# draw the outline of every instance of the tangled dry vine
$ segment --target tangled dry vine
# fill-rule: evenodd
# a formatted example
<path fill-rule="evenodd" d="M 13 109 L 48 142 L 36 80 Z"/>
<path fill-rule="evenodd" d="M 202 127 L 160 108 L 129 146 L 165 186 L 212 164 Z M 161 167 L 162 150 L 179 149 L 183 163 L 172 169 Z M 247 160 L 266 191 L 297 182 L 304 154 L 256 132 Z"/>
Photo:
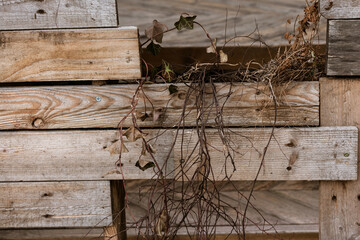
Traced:
<path fill-rule="evenodd" d="M 316 80 L 322 73 L 322 60 L 316 53 L 312 41 L 316 36 L 320 17 L 318 1 L 312 0 L 305 8 L 303 18 L 295 23 L 296 31 L 284 35 L 291 45 L 285 51 L 280 52 L 266 64 L 251 62 L 244 65 L 236 64 L 237 70 L 225 71 L 221 67 L 228 65 L 235 66 L 227 62 L 227 54 L 216 46 L 216 42 L 199 22 L 195 21 L 196 16 L 182 14 L 172 29 L 154 19 L 153 25 L 146 30 L 148 40 L 142 44 L 155 55 L 161 50 L 162 37 L 166 32 L 185 29 L 192 29 L 195 25 L 201 27 L 210 42 L 209 52 L 216 53 L 217 63 L 203 63 L 190 66 L 186 72 L 176 76 L 169 63 L 164 62 L 161 69 L 153 69 L 144 61 L 146 76 L 140 80 L 131 100 L 131 108 L 118 125 L 120 136 L 120 152 L 117 164 L 119 172 L 123 175 L 127 210 L 129 217 L 133 215 L 127 200 L 125 174 L 122 168 L 122 155 L 128 151 L 123 140 L 142 142 L 142 151 L 135 165 L 144 171 L 154 171 L 153 182 L 142 189 L 147 196 L 147 214 L 138 220 L 133 217 L 133 226 L 127 226 L 136 228 L 140 237 L 146 239 L 172 239 L 180 233 L 185 234 L 195 239 L 209 239 L 216 236 L 220 222 L 231 227 L 227 234 L 237 234 L 239 239 L 246 239 L 246 226 L 251 223 L 264 233 L 270 230 L 276 231 L 275 226 L 264 218 L 252 203 L 254 188 L 267 154 L 269 144 L 273 140 L 277 117 L 277 109 L 282 103 L 278 100 L 284 87 L 293 81 Z M 256 149 L 261 160 L 249 194 L 245 195 L 232 181 L 232 176 L 236 171 L 235 156 L 241 157 L 242 151 L 232 137 L 237 136 L 243 138 L 252 148 L 252 139 L 228 126 L 223 114 L 224 108 L 231 97 L 233 83 L 253 82 L 265 85 L 267 94 L 274 107 L 273 125 L 264 149 Z M 156 109 L 143 87 L 148 83 L 153 83 L 157 80 L 183 84 L 185 88 L 180 91 L 176 85 L 169 84 L 170 99 L 182 93 L 183 106 L 178 120 L 172 128 L 164 128 L 153 134 L 148 134 L 137 123 L 151 117 L 155 121 L 166 116 L 166 109 Z M 230 186 L 238 193 L 239 199 L 245 200 L 245 207 L 241 209 L 230 204 L 221 194 L 222 188 Z M 163 137 L 171 135 L 171 140 L 168 144 L 167 154 L 160 159 L 156 155 L 155 143 Z M 262 217 L 262 222 L 251 220 L 247 214 L 250 207 Z M 138 101 L 144 101 L 144 105 L 150 106 L 142 112 L 137 111 Z M 255 32 L 245 37 L 262 42 L 261 36 Z M 214 173 L 215 162 L 221 162 L 221 176 Z M 132 126 L 126 130 L 122 129 L 127 118 L 132 120 Z M 222 142 L 223 149 L 217 149 L 210 143 L 215 141 Z M 174 166 L 172 160 L 174 150 L 179 158 L 178 164 Z M 225 90 L 219 88 L 219 83 L 227 83 Z M 214 158 L 214 151 L 219 153 L 221 160 Z M 228 43 L 240 37 L 235 35 Z"/>

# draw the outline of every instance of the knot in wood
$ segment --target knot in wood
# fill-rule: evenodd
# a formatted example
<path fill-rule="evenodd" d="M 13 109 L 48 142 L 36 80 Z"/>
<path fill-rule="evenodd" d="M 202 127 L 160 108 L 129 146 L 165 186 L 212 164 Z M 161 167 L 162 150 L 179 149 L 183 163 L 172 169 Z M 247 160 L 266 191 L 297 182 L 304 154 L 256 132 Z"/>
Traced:
<path fill-rule="evenodd" d="M 37 119 L 34 119 L 32 125 L 34 126 L 32 127 L 39 128 L 40 128 L 44 126 L 45 124 L 43 120 L 44 119 L 39 118 L 35 118 Z"/>

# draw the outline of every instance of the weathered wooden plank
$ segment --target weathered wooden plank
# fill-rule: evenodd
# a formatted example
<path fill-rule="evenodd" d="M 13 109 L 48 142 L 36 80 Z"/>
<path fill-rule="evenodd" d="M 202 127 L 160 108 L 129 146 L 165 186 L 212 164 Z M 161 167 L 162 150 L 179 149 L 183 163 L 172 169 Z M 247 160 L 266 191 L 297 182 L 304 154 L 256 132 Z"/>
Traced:
<path fill-rule="evenodd" d="M 263 167 L 257 179 L 261 180 L 343 180 L 353 180 L 357 178 L 357 155 L 358 131 L 356 127 L 334 127 L 332 128 L 279 129 L 275 130 L 274 137 L 269 146 L 264 160 Z M 232 175 L 232 180 L 253 180 L 257 173 L 262 157 L 263 151 L 269 139 L 271 130 L 268 127 L 263 129 L 232 129 L 224 134 L 231 138 L 230 152 L 234 152 L 234 161 L 236 170 L 233 174 L 233 166 L 230 159 L 225 160 L 224 155 L 224 146 L 217 130 L 211 130 L 207 131 L 208 151 L 212 160 L 212 173 L 217 181 L 225 179 L 225 169 L 228 176 Z M 201 160 L 197 158 L 197 155 L 193 156 L 192 151 L 195 147 L 197 143 L 197 138 L 196 131 L 192 130 L 185 130 L 184 139 L 183 154 L 181 154 L 181 144 L 176 144 L 174 150 L 174 166 L 176 170 L 175 176 L 180 175 L 182 165 L 186 174 L 189 179 L 196 178 L 195 171 Z"/>
<path fill-rule="evenodd" d="M 116 128 L 119 122 L 131 109 L 131 99 L 138 85 L 107 85 L 103 86 L 78 86 L 26 87 L 9 87 L 0 89 L 0 129 L 47 129 L 70 128 Z M 230 91 L 233 92 L 223 108 L 224 124 L 230 126 L 272 126 L 275 114 L 273 102 L 268 89 L 264 84 L 236 83 L 232 84 L 215 83 L 221 106 Z M 277 86 L 278 103 L 277 126 L 317 126 L 319 122 L 319 101 L 318 82 L 295 82 L 285 86 Z M 155 121 L 150 117 L 144 120 L 138 119 L 139 126 L 148 127 L 171 127 L 179 123 L 183 109 L 186 93 L 189 88 L 182 84 L 177 84 L 179 91 L 171 96 L 168 89 L 170 84 L 151 84 L 143 86 L 146 97 L 141 93 L 137 107 L 138 116 L 146 112 L 151 116 L 152 110 L 150 100 L 155 109 L 161 109 L 162 113 L 160 118 Z M 197 113 L 194 106 L 196 94 L 192 94 L 186 106 L 186 125 L 195 126 Z M 216 109 L 212 107 L 208 125 L 215 125 Z M 211 107 L 213 102 L 210 85 L 208 85 L 209 91 L 206 105 Z M 131 126 L 132 122 L 130 116 L 123 126 Z"/>
<path fill-rule="evenodd" d="M 45 81 L 84 80 L 135 79 L 140 77 L 140 67 L 139 52 L 137 28 L 133 27 L 125 28 L 89 29 L 63 30 L 23 31 L 5 31 L 0 33 L 0 58 L 7 61 L 0 61 L 0 82 L 22 82 Z"/>
<path fill-rule="evenodd" d="M 17 240 L 21 239 L 25 240 L 40 240 L 38 239 L 47 240 L 53 240 L 57 239 L 58 240 L 62 239 L 67 240 L 78 240 L 82 239 L 83 240 L 88 238 L 94 240 L 102 240 L 105 238 L 101 237 L 98 237 L 103 235 L 103 228 L 91 227 L 93 228 L 81 228 L 63 229 L 65 228 L 59 229 L 54 228 L 52 229 L 12 229 L 0 230 L 0 240 Z"/>
<path fill-rule="evenodd" d="M 118 132 L 107 130 L 103 131 L 60 131 L 0 132 L 0 181 L 34 181 L 57 180 L 88 180 L 111 179 L 122 179 L 123 175 L 114 170 L 120 147 L 118 139 Z M 356 179 L 357 169 L 357 140 L 358 132 L 356 127 L 334 127 L 330 128 L 275 129 L 275 139 L 271 142 L 259 180 L 349 180 Z M 234 156 L 237 170 L 233 175 L 232 180 L 253 180 L 258 169 L 262 152 L 270 134 L 270 129 L 253 129 L 231 129 L 232 147 L 239 152 Z M 175 129 L 163 131 L 154 129 L 145 131 L 149 140 L 161 133 L 160 137 L 154 139 L 150 142 L 156 150 L 155 157 L 161 167 L 169 156 L 166 174 L 169 179 L 173 177 L 174 163 L 177 167 L 180 162 L 180 140 L 175 145 L 175 150 L 171 153 L 171 146 Z M 141 156 L 142 146 L 142 140 L 130 142 L 125 138 L 124 143 L 129 152 L 123 154 L 121 163 L 125 179 L 152 179 L 155 170 L 149 169 L 143 172 L 134 165 L 139 158 L 151 160 L 150 156 Z M 217 130 L 209 129 L 207 133 L 209 148 L 212 159 L 220 159 L 213 163 L 214 173 L 219 180 L 224 176 L 223 145 L 217 136 Z M 191 130 L 185 130 L 184 139 L 184 155 L 186 156 L 193 145 L 196 137 Z M 233 168 L 227 163 L 228 171 Z M 190 168 L 188 174 L 195 169 Z"/>
<path fill-rule="evenodd" d="M 358 33 L 355 29 L 360 29 L 360 20 L 329 20 L 328 23 L 328 47 L 327 68 L 326 66 L 327 75 L 332 76 L 353 76 L 360 75 L 360 68 L 358 67 L 360 63 L 360 55 L 358 54 L 360 50 L 360 41 Z"/>
<path fill-rule="evenodd" d="M 319 186 L 319 181 L 257 181 L 255 184 L 254 190 L 283 191 L 292 190 L 290 191 L 314 190 L 318 190 Z M 253 181 L 232 181 L 230 182 L 215 182 L 216 187 L 223 192 L 232 191 L 234 190 L 234 184 L 239 191 L 249 191 L 253 186 Z M 155 184 L 155 180 L 151 180 L 145 179 L 147 180 L 126 180 L 126 193 L 139 193 L 139 186 L 141 186 L 141 190 L 145 191 L 149 190 L 152 185 Z M 191 182 L 186 183 L 178 182 L 174 184 L 180 187 L 183 184 L 191 184 Z"/>
<path fill-rule="evenodd" d="M 0 30 L 31 29 L 62 28 L 104 27 L 113 27 L 117 26 L 117 18 L 115 0 L 81 0 L 75 1 L 67 0 L 63 1 L 59 0 L 41 1 L 13 0 L 0 0 Z"/>
<path fill-rule="evenodd" d="M 0 234 L 6 234 L 4 235 L 0 235 L 0 240 L 16 240 L 20 239 L 27 240 L 40 240 L 38 239 L 47 240 L 82 240 L 86 239 L 97 240 L 103 240 L 103 237 L 99 237 L 101 234 L 101 232 L 97 234 L 91 234 L 84 238 L 84 237 L 89 229 L 82 229 L 83 235 L 76 235 L 75 237 L 67 232 L 71 233 L 73 230 L 69 229 L 59 229 L 57 230 L 4 230 L 0 230 Z M 302 225 L 301 228 L 299 226 L 299 231 L 290 232 L 293 227 L 298 227 L 296 226 L 289 225 L 291 226 L 285 226 L 281 228 L 278 234 L 269 234 L 267 235 L 259 233 L 257 234 L 251 234 L 247 235 L 247 240 L 275 240 L 279 239 L 304 240 L 318 240 L 318 235 L 314 230 L 314 233 L 304 233 L 300 229 L 312 229 L 313 226 L 306 225 Z M 236 239 L 237 235 L 232 235 L 228 236 L 229 230 L 225 228 L 222 235 L 218 234 L 216 240 L 230 239 L 228 240 Z M 187 235 L 181 236 L 177 236 L 177 240 L 191 240 Z M 127 239 L 132 240 L 138 239 L 138 236 L 128 236 Z M 282 229 L 286 229 L 290 233 L 283 233 Z M 35 236 L 31 237 L 27 235 L 30 233 Z M 64 234 L 62 233 L 66 233 L 66 237 Z"/>
<path fill-rule="evenodd" d="M 112 222 L 111 213 L 110 186 L 108 181 L 98 181 L 96 182 L 45 182 L 33 183 L 0 183 L 0 228 L 38 228 L 61 227 L 82 227 L 105 226 Z"/>
<path fill-rule="evenodd" d="M 306 5 L 305 0 L 294 0 L 290 1 L 282 0 L 271 1 L 267 0 L 243 0 L 240 2 L 237 0 L 178 0 L 174 1 L 162 0 L 148 0 L 145 2 L 142 0 L 117 0 L 119 21 L 123 24 L 127 25 L 131 24 L 139 27 L 142 41 L 145 37 L 144 30 L 149 27 L 154 19 L 166 24 L 170 27 L 179 19 L 180 13 L 185 12 L 197 15 L 197 21 L 205 27 L 213 38 L 217 38 L 218 45 L 223 46 L 224 42 L 235 36 L 247 35 L 253 32 L 256 27 L 258 28 L 264 41 L 271 46 L 276 46 L 287 45 L 288 41 L 283 36 L 288 31 L 292 31 L 293 27 L 293 23 L 297 21 L 297 16 L 303 16 L 303 10 Z M 163 46 L 170 47 L 182 47 L 186 46 L 191 47 L 198 46 L 207 47 L 211 44 L 201 28 L 195 25 L 193 30 L 179 33 L 175 31 L 170 32 L 164 36 Z M 227 44 L 227 46 L 258 46 L 263 44 L 256 42 L 249 38 L 240 37 Z M 325 18 L 321 18 L 325 21 L 320 26 L 319 42 L 325 43 L 326 39 L 326 25 Z M 291 24 L 287 24 L 287 19 L 291 19 Z"/>
<path fill-rule="evenodd" d="M 322 15 L 323 16 L 328 19 L 349 19 L 360 18 L 360 4 L 358 1 L 350 0 L 320 0 L 320 11 Z"/>
<path fill-rule="evenodd" d="M 358 174 L 358 181 L 340 182 L 320 182 L 320 239 L 324 240 L 331 239 L 339 239 L 343 240 L 354 239 L 353 237 L 360 234 L 360 178 Z M 320 80 L 321 102 L 321 126 L 330 126 L 355 125 L 359 127 L 360 119 L 360 112 L 359 105 L 360 97 L 359 93 L 360 89 L 360 83 L 359 79 L 334 79 L 324 78 Z"/>
<path fill-rule="evenodd" d="M 118 132 L 114 130 L 92 130 L 90 131 L 37 131 L 15 132 L 0 132 L 0 181 L 36 181 L 59 180 L 92 180 L 115 179 L 122 179 L 122 175 L 115 171 L 117 161 L 120 148 L 120 144 Z M 143 172 L 134 165 L 141 155 L 142 147 L 142 142 L 139 140 L 135 142 L 130 142 L 124 137 L 125 144 L 130 152 L 123 154 L 122 161 L 125 179 L 150 179 L 154 174 L 153 169 Z M 161 164 L 170 151 L 170 144 L 172 141 L 172 133 L 168 132 L 159 138 L 154 145 L 159 150 L 155 155 Z M 159 132 L 153 129 L 148 137 L 150 138 Z M 143 156 L 142 159 L 149 159 L 151 156 Z"/>
<path fill-rule="evenodd" d="M 283 191 L 255 191 L 252 204 L 261 212 L 262 216 L 252 208 L 250 208 L 247 216 L 254 222 L 260 224 L 264 229 L 268 229 L 268 234 L 275 231 L 267 224 L 263 225 L 263 216 L 269 223 L 274 224 L 276 230 L 282 233 L 309 232 L 318 232 L 318 191 L 312 190 L 292 191 L 287 190 Z M 143 190 L 141 185 L 132 192 L 128 194 L 129 204 L 132 217 L 127 219 L 127 224 L 129 228 L 128 235 L 133 235 L 138 232 L 134 228 L 133 219 L 137 220 L 143 218 L 147 213 L 148 195 Z M 220 192 L 220 198 L 222 202 L 228 204 L 227 213 L 231 218 L 236 219 L 237 213 L 231 207 L 234 207 L 238 209 L 245 209 L 246 201 L 238 192 L 234 191 L 228 192 Z M 231 228 L 225 219 L 219 218 L 217 222 L 217 234 L 225 234 L 231 232 Z M 249 222 L 247 226 L 247 233 L 257 233 L 261 232 L 254 223 Z M 186 234 L 185 226 L 180 231 L 179 235 Z M 250 192 L 241 192 L 247 197 Z M 194 216 L 194 222 L 196 222 L 196 216 Z M 190 231 L 195 229 L 188 228 Z M 193 211 L 196 212 L 196 206 Z"/>

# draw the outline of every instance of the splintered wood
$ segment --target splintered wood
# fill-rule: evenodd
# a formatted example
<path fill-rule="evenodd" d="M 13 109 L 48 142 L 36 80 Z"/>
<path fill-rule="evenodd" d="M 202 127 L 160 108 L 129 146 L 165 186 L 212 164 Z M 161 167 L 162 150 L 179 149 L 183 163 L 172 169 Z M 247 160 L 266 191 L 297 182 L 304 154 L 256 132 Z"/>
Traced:
<path fill-rule="evenodd" d="M 91 29 L 61 30 L 25 31 L 6 31 L 0 32 L 0 58 L 7 61 L 0 61 L 0 83 L 9 82 L 31 82 L 54 81 L 95 80 L 113 80 L 136 79 L 141 77 L 140 69 L 138 33 L 137 28 L 133 27 L 125 28 Z"/>
<path fill-rule="evenodd" d="M 116 128 L 121 118 L 127 114 L 131 108 L 131 99 L 138 85 L 126 85 L 84 86 L 21 87 L 0 88 L 0 129 L 50 129 L 73 128 Z M 267 86 L 262 84 L 242 83 L 227 84 L 223 83 L 215 84 L 220 106 L 222 105 L 224 124 L 228 126 L 273 126 L 275 113 L 274 104 Z M 177 84 L 178 92 L 169 94 L 169 84 L 152 84 L 143 86 L 146 97 L 140 93 L 136 109 L 138 117 L 137 123 L 142 127 L 172 127 L 179 123 L 185 102 L 185 97 L 189 88 L 182 84 Z M 319 82 L 294 82 L 285 87 L 278 86 L 278 97 L 277 126 L 319 126 Z M 196 126 L 196 107 L 194 106 L 196 94 L 192 94 L 186 104 L 185 114 L 187 115 L 185 125 L 190 126 Z M 208 89 L 207 105 L 211 112 L 207 125 L 214 126 L 216 114 L 210 83 Z M 151 103 L 160 116 L 154 121 Z M 128 127 L 133 124 L 130 116 L 123 126 Z M 146 114 L 150 116 L 145 119 L 141 120 L 141 115 Z"/>
<path fill-rule="evenodd" d="M 90 180 L 113 179 L 151 179 L 159 169 L 151 168 L 143 171 L 134 165 L 139 160 L 152 161 L 151 156 L 142 154 L 143 144 L 141 138 L 133 142 L 124 137 L 124 145 L 120 146 L 118 132 L 110 130 L 99 130 L 95 131 L 62 131 L 0 132 L 0 166 L 0 181 L 36 181 L 59 180 Z M 325 128 L 276 129 L 275 136 L 270 145 L 259 180 L 354 180 L 357 176 L 357 155 L 358 131 L 356 127 L 330 127 Z M 248 129 L 231 129 L 232 133 L 230 139 L 236 167 L 236 171 L 232 172 L 232 164 L 224 159 L 224 147 L 216 130 L 207 129 L 207 135 L 214 173 L 217 180 L 223 180 L 225 168 L 232 176 L 232 180 L 253 180 L 259 167 L 263 150 L 270 135 L 270 129 L 250 128 Z M 146 130 L 147 139 L 153 139 L 151 143 L 154 150 L 154 156 L 160 166 L 167 165 L 163 171 L 167 178 L 176 178 L 180 171 L 179 166 L 182 162 L 181 156 L 187 157 L 195 146 L 196 136 L 195 131 L 185 130 L 183 152 L 181 154 L 181 141 L 178 139 L 173 150 L 171 147 L 174 140 L 174 130 Z M 190 157 L 185 167 L 188 171 L 186 176 L 190 178 L 195 166 L 199 164 L 196 160 Z M 122 174 L 119 169 L 115 170 L 121 146 L 123 153 L 121 163 Z M 162 135 L 155 138 L 158 134 Z"/>
<path fill-rule="evenodd" d="M 0 30 L 31 29 L 60 28 L 73 28 L 96 27 L 113 27 L 117 26 L 117 22 L 116 5 L 115 0 L 79 0 L 75 1 L 71 0 L 54 0 L 48 1 L 40 0 L 36 1 L 20 0 L 0 0 Z"/>
<path fill-rule="evenodd" d="M 96 227 L 106 226 L 112 222 L 111 213 L 111 202 L 109 181 L 102 181 L 92 182 L 88 181 L 86 182 L 62 182 L 16 183 L 0 183 L 0 192 L 5 194 L 0 194 L 0 224 L 1 228 L 37 228 L 70 227 L 89 227 L 98 226 Z"/>

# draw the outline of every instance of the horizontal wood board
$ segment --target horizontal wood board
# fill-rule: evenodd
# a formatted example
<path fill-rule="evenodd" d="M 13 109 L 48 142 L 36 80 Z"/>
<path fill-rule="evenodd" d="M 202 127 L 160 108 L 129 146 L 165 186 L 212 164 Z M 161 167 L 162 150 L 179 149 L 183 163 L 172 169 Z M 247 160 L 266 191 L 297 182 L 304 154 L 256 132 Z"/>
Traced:
<path fill-rule="evenodd" d="M 120 148 L 119 133 L 113 130 L 93 131 L 22 131 L 0 132 L 0 181 L 36 181 L 59 180 L 85 180 L 122 179 L 123 175 L 114 170 Z M 351 180 L 357 178 L 357 154 L 358 130 L 354 127 L 333 127 L 327 128 L 275 129 L 275 138 L 270 145 L 259 180 Z M 232 180 L 253 180 L 260 164 L 261 154 L 270 134 L 271 128 L 249 128 L 247 129 L 232 129 L 231 141 L 235 144 L 231 146 L 238 152 L 234 159 L 238 170 L 233 174 Z M 174 130 L 147 130 L 147 138 L 151 139 L 161 132 L 161 136 L 150 141 L 156 152 L 154 156 L 161 167 L 167 160 L 167 167 L 164 171 L 168 178 L 174 178 L 174 165 L 179 167 L 181 155 L 179 137 L 173 152 L 171 149 L 171 144 L 174 138 Z M 131 142 L 124 137 L 124 144 L 129 152 L 124 152 L 121 163 L 125 179 L 151 179 L 154 174 L 153 169 L 142 171 L 134 165 L 141 156 L 141 160 L 152 160 L 149 154 L 142 157 L 142 140 Z M 209 129 L 207 133 L 210 154 L 212 158 L 215 176 L 219 181 L 224 175 L 223 145 L 217 135 L 217 130 Z M 188 154 L 194 144 L 195 132 L 184 130 L 184 157 Z M 232 169 L 229 162 L 227 162 L 228 169 Z M 195 169 L 189 168 L 189 175 Z"/>
<path fill-rule="evenodd" d="M 293 129 L 276 129 L 274 133 L 274 138 L 270 144 L 266 153 L 262 169 L 259 175 L 259 180 L 344 180 L 351 180 L 357 178 L 357 153 L 358 131 L 356 127 L 340 128 L 335 127 L 333 128 L 315 128 Z M 255 179 L 262 157 L 264 149 L 269 140 L 271 129 L 231 129 L 231 132 L 225 132 L 225 136 L 230 136 L 232 150 L 238 153 L 234 155 L 236 171 L 232 176 L 232 180 L 251 180 Z M 185 129 L 184 138 L 183 155 L 181 152 L 180 144 L 175 145 L 174 152 L 174 158 L 175 176 L 181 176 L 181 165 L 185 166 L 185 170 L 188 179 L 197 178 L 195 171 L 200 162 L 196 154 L 192 157 L 191 153 L 196 146 L 197 138 L 195 131 Z M 232 173 L 234 168 L 230 159 L 224 160 L 224 147 L 221 139 L 217 131 L 208 131 L 207 138 L 209 153 L 212 159 L 212 170 L 216 180 L 224 180 L 226 176 L 225 168 L 229 177 Z M 350 167 L 352 171 L 346 171 L 346 169 Z M 183 164 L 181 157 L 186 160 Z"/>
<path fill-rule="evenodd" d="M 0 32 L 0 58 L 7 61 L 0 61 L 0 82 L 32 82 L 55 81 L 88 80 L 103 80 L 136 79 L 141 77 L 140 68 L 139 51 L 138 32 L 136 27 L 126 27 L 124 28 L 82 29 L 67 30 L 7 31 Z"/>
<path fill-rule="evenodd" d="M 326 71 L 328 76 L 360 76 L 360 70 L 359 66 L 360 62 L 360 40 L 357 29 L 360 29 L 360 20 L 329 20 L 328 23 L 328 51 Z"/>
<path fill-rule="evenodd" d="M 95 240 L 103 240 L 105 237 L 98 237 L 101 236 L 101 232 L 98 234 L 94 234 L 86 235 L 89 229 L 81 229 L 85 233 L 79 236 L 71 237 L 71 232 L 74 230 L 68 229 L 62 229 L 53 231 L 45 230 L 9 230 L 1 231 L 0 229 L 0 234 L 5 234 L 0 236 L 0 240 L 18 240 L 16 239 L 37 240 L 41 239 L 44 240 L 84 240 L 85 235 L 90 239 Z M 251 234 L 247 235 L 247 240 L 277 240 L 280 236 L 282 239 L 301 240 L 318 240 L 318 233 L 305 233 L 301 232 L 297 233 L 291 232 L 290 233 L 270 234 L 267 235 L 259 233 L 257 234 Z M 216 239 L 218 240 L 222 240 L 229 239 L 227 240 L 237 239 L 235 235 L 229 235 L 225 233 L 224 235 L 218 235 Z M 183 236 L 177 236 L 174 240 L 191 240 L 187 235 Z M 138 236 L 128 236 L 128 240 L 136 240 Z M 68 232 L 67 237 L 63 237 L 63 232 Z M 25 237 L 24 234 L 28 234 Z M 32 234 L 33 236 L 28 235 Z"/>
<path fill-rule="evenodd" d="M 97 240 L 104 240 L 103 233 L 103 228 L 92 227 L 90 228 L 56 228 L 48 229 L 50 228 L 42 229 L 8 229 L 4 230 L 0 229 L 0 240 L 20 240 L 18 239 L 27 240 L 40 240 L 38 239 L 47 240 L 82 240 L 86 239 Z"/>
<path fill-rule="evenodd" d="M 255 191 L 252 203 L 260 212 L 270 224 L 274 224 L 276 230 L 280 233 L 294 233 L 296 232 L 309 233 L 318 231 L 318 191 L 311 190 L 293 191 L 273 191 Z M 142 192 L 142 186 L 140 186 L 128 195 L 130 211 L 128 211 L 127 225 L 129 229 L 127 235 L 136 235 L 137 231 L 133 223 L 134 219 L 138 220 L 147 215 L 148 194 Z M 244 209 L 246 202 L 242 196 L 235 191 L 229 192 L 220 192 L 220 198 L 224 204 L 228 204 L 228 207 L 225 207 L 227 213 L 231 218 L 236 219 L 236 212 L 231 208 Z M 258 233 L 262 231 L 256 227 L 254 223 L 258 224 L 269 232 L 275 232 L 269 225 L 264 225 L 262 218 L 258 212 L 254 208 L 250 207 L 247 216 L 252 221 L 248 221 L 247 229 L 247 233 Z M 219 218 L 217 224 L 217 234 L 226 234 L 230 232 L 231 228 L 227 222 L 223 219 Z M 184 226 L 179 230 L 179 234 L 187 235 L 186 230 Z M 248 196 L 249 192 L 242 192 L 243 196 Z M 193 207 L 193 213 L 197 212 L 196 207 Z M 189 227 L 189 231 L 194 231 L 194 228 Z M 194 216 L 193 222 L 196 223 L 196 216 Z M 178 219 L 181 219 L 181 213 L 180 215 Z"/>
<path fill-rule="evenodd" d="M 356 0 L 320 0 L 320 11 L 322 15 L 323 16 L 328 19 L 351 19 L 360 18 L 360 2 Z"/>
<path fill-rule="evenodd" d="M 95 182 L 87 181 L 85 182 L 58 182 L 0 183 L 0 228 L 36 228 L 67 227 L 96 227 L 106 226 L 112 222 L 111 211 L 110 186 L 108 181 L 99 181 Z"/>
<path fill-rule="evenodd" d="M 146 39 L 145 30 L 151 25 L 153 20 L 156 19 L 162 23 L 167 24 L 170 29 L 175 22 L 179 20 L 180 14 L 184 12 L 191 14 L 197 15 L 196 21 L 202 24 L 209 33 L 211 37 L 217 39 L 218 46 L 223 46 L 225 42 L 236 36 L 246 36 L 258 29 L 262 39 L 269 46 L 276 46 L 287 45 L 288 41 L 284 38 L 284 34 L 289 31 L 293 31 L 293 26 L 298 16 L 302 17 L 304 13 L 304 8 L 307 3 L 303 0 L 278 0 L 274 1 L 264 0 L 228 0 L 224 1 L 218 0 L 178 0 L 174 1 L 162 0 L 117 0 L 118 4 L 118 15 L 120 24 L 139 26 L 142 41 Z M 210 42 L 203 30 L 199 26 L 195 25 L 193 30 L 180 32 L 174 31 L 170 32 L 164 36 L 163 46 L 168 47 L 200 46 L 205 47 L 209 46 Z M 244 37 L 238 37 L 232 41 L 228 42 L 227 46 L 258 46 L 263 44 L 250 38 Z M 326 39 L 326 21 L 323 17 L 320 26 L 319 43 L 325 43 Z M 257 38 L 258 36 L 253 33 L 252 37 Z M 289 18 L 291 23 L 286 23 Z"/>
<path fill-rule="evenodd" d="M 31 1 L 23 0 L 0 0 L 0 30 L 33 29 L 60 28 L 74 28 L 97 27 L 117 27 L 117 17 L 115 0 L 76 0 L 78 1 L 66 0 Z"/>
<path fill-rule="evenodd" d="M 52 129 L 75 128 L 117 128 L 119 121 L 130 111 L 132 97 L 138 86 L 134 84 L 120 85 L 93 86 L 62 86 L 40 87 L 8 87 L 0 88 L 0 129 Z M 273 126 L 275 111 L 274 104 L 267 86 L 262 84 L 248 83 L 215 83 L 220 106 L 224 106 L 223 110 L 224 124 L 228 126 Z M 288 85 L 275 87 L 277 98 L 279 104 L 277 112 L 277 126 L 319 126 L 319 82 L 294 82 Z M 150 116 L 144 120 L 138 119 L 139 127 L 171 127 L 179 123 L 185 102 L 185 98 L 189 88 L 182 84 L 176 84 L 178 92 L 173 94 L 169 92 L 169 84 L 150 84 L 143 87 L 145 95 L 141 93 L 136 108 L 138 117 L 146 113 Z M 192 92 L 186 106 L 186 126 L 195 126 L 197 112 L 195 105 L 197 92 Z M 215 126 L 216 110 L 212 95 L 211 85 L 207 84 L 207 91 L 206 104 L 209 108 L 210 117 L 207 125 Z M 160 117 L 154 121 L 152 116 L 153 110 L 152 105 L 160 113 Z M 132 121 L 130 116 L 124 123 L 124 127 L 131 126 Z M 230 92 L 231 94 L 225 103 L 226 97 Z"/>

